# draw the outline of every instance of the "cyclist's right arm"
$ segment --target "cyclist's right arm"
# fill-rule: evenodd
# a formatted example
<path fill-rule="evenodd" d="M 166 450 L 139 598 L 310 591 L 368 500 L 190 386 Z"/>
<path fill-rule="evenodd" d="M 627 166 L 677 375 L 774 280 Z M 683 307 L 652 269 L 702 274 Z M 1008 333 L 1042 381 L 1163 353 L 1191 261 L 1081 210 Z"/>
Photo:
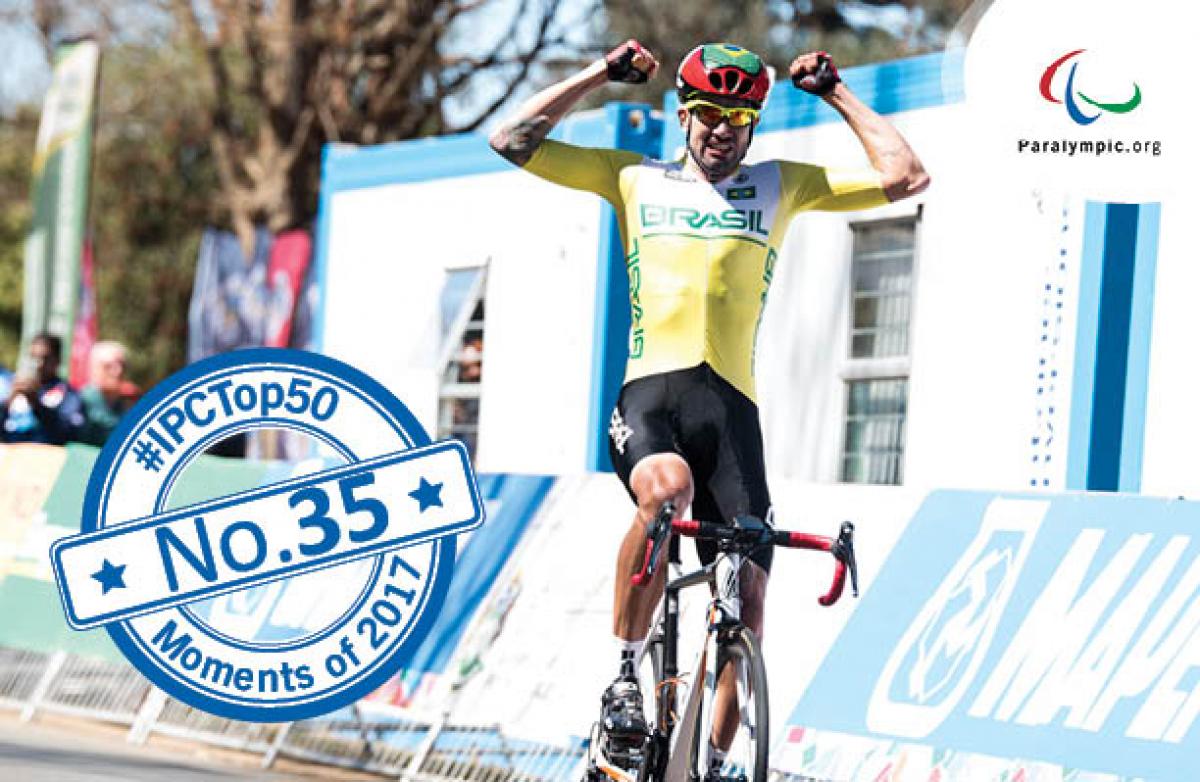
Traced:
<path fill-rule="evenodd" d="M 490 145 L 499 154 L 518 166 L 525 166 L 553 128 L 570 110 L 576 103 L 593 90 L 611 81 L 642 83 L 651 78 L 659 65 L 653 56 L 632 39 L 612 50 L 606 57 L 598 60 L 577 73 L 541 91 L 525 102 L 490 138 Z"/>
<path fill-rule="evenodd" d="M 607 83 L 606 62 L 602 59 L 575 74 L 541 91 L 529 99 L 490 136 L 490 147 L 518 167 L 526 165 L 554 126 L 565 116 L 576 103 L 593 90 Z"/>

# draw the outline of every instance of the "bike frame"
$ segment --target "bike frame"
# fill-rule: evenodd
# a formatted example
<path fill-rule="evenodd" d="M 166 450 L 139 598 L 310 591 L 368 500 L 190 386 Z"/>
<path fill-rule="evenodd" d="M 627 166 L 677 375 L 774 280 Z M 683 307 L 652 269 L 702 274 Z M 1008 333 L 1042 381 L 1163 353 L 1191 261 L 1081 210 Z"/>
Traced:
<path fill-rule="evenodd" d="M 741 629 L 740 575 L 746 556 L 755 546 L 768 545 L 830 552 L 835 560 L 833 580 L 828 592 L 817 599 L 822 606 L 830 606 L 840 598 L 848 572 L 854 596 L 858 595 L 852 523 L 843 522 L 837 539 L 794 531 L 778 530 L 752 517 L 736 517 L 731 524 L 674 519 L 674 506 L 665 504 L 648 529 L 645 555 L 640 571 L 631 578 L 634 585 L 650 584 L 661 553 L 675 534 L 716 540 L 718 552 L 713 562 L 690 574 L 668 578 L 651 627 L 660 637 L 651 636 L 638 661 L 639 670 L 656 640 L 662 642 L 661 668 L 654 683 L 656 714 L 654 733 L 648 740 L 636 780 L 644 782 L 662 772 L 662 782 L 691 782 L 692 760 L 695 755 L 696 770 L 702 774 L 712 764 L 708 736 L 699 737 L 695 726 L 712 724 L 723 633 Z M 679 593 L 685 589 L 702 584 L 709 585 L 713 597 L 708 605 L 705 635 L 683 717 L 676 716 L 676 686 L 678 682 Z M 749 703 L 750 684 L 743 666 L 737 666 L 736 686 L 739 710 L 744 711 Z M 596 766 L 614 780 L 633 780 L 625 771 Z M 677 570 L 674 562 L 670 562 L 669 573 Z"/>
<path fill-rule="evenodd" d="M 718 649 L 721 629 L 741 622 L 740 574 L 745 558 L 738 552 L 720 552 L 713 562 L 691 573 L 668 580 L 653 627 L 659 628 L 662 636 L 662 668 L 660 681 L 656 683 L 656 728 L 666 740 L 669 760 L 665 776 L 667 780 L 687 780 L 694 742 L 699 741 L 698 767 L 706 769 L 711 761 L 708 737 L 694 736 L 695 708 L 703 709 L 700 724 L 709 724 L 715 698 L 703 698 L 704 691 L 715 692 L 717 685 Z M 706 584 L 714 593 L 707 606 L 705 639 L 693 669 L 695 673 L 681 728 L 675 718 L 675 684 L 678 680 L 679 596 L 684 589 Z M 739 704 L 744 703 L 749 688 L 739 670 L 738 691 Z"/>

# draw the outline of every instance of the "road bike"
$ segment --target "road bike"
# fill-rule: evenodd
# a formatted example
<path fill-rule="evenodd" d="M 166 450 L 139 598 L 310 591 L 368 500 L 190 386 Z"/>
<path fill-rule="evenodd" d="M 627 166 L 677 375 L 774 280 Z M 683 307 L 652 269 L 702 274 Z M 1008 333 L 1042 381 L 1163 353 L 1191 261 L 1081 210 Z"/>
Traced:
<path fill-rule="evenodd" d="M 678 535 L 716 541 L 718 553 L 714 561 L 691 573 L 669 578 L 637 666 L 643 694 L 653 693 L 646 716 L 651 730 L 640 742 L 609 742 L 598 723 L 593 729 L 586 763 L 585 782 L 767 782 L 769 721 L 767 677 L 758 638 L 740 619 L 740 573 L 750 554 L 763 545 L 831 552 L 836 562 L 830 591 L 818 598 L 820 605 L 831 606 L 842 596 L 848 572 L 854 597 L 858 596 L 853 523 L 843 522 L 836 538 L 778 529 L 752 516 L 736 516 L 730 524 L 674 519 L 675 509 L 667 503 L 649 526 L 642 570 L 632 578 L 635 585 L 650 583 L 665 548 L 675 549 Z M 713 594 L 705 612 L 705 636 L 690 686 L 678 668 L 680 591 L 706 583 Z M 715 764 L 710 736 L 714 736 L 715 706 L 718 684 L 724 677 L 733 679 L 737 695 L 737 720 L 732 743 L 719 769 Z M 721 728 L 728 736 L 729 724 Z"/>

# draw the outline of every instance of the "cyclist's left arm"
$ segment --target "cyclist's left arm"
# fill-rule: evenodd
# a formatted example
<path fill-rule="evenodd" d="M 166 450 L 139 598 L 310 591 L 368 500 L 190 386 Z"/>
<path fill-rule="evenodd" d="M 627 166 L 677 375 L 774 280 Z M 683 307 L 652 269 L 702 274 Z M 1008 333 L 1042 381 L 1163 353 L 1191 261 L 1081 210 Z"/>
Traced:
<path fill-rule="evenodd" d="M 840 79 L 830 57 L 825 52 L 804 54 L 794 60 L 790 67 L 790 74 L 797 87 L 819 96 L 842 116 L 863 145 L 873 169 L 879 174 L 881 187 L 889 201 L 896 201 L 916 195 L 927 188 L 930 180 L 920 160 L 904 138 L 893 125 L 857 98 Z"/>
<path fill-rule="evenodd" d="M 780 160 L 779 165 L 785 202 L 791 213 L 808 210 L 827 211 L 856 211 L 886 205 L 890 200 L 885 190 L 881 175 L 876 170 L 864 167 L 857 169 L 837 169 L 790 161 Z"/>

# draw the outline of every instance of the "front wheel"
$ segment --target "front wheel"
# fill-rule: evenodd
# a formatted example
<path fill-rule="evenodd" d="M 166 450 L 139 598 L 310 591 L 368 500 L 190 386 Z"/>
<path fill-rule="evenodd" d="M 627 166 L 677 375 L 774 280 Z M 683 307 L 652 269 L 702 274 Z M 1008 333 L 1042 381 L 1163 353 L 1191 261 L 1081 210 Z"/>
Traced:
<path fill-rule="evenodd" d="M 717 682 L 733 682 L 737 695 L 737 705 L 725 707 L 725 714 L 718 714 L 714 705 L 717 699 L 717 688 L 706 686 L 704 707 L 698 712 L 692 766 L 695 780 L 707 780 L 716 772 L 725 780 L 743 780 L 747 782 L 766 782 L 768 773 L 769 714 L 767 678 L 759 641 L 750 629 L 740 625 L 724 632 L 718 643 Z M 731 742 L 723 766 L 718 770 L 711 769 L 709 743 L 723 740 Z"/>

